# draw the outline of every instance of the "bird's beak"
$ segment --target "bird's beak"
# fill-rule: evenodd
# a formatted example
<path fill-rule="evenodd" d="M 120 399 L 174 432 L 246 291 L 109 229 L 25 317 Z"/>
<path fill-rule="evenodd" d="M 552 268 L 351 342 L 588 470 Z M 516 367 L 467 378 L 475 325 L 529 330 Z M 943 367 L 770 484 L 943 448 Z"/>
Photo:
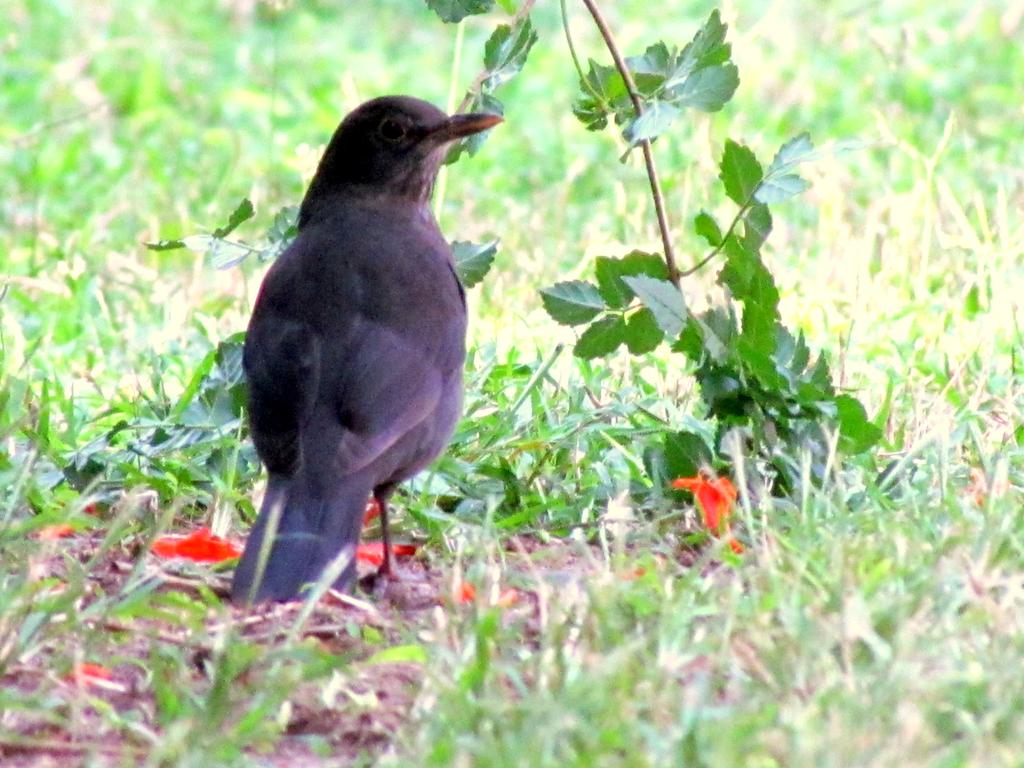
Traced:
<path fill-rule="evenodd" d="M 481 113 L 474 113 L 472 114 L 458 114 L 451 116 L 428 134 L 430 139 L 439 143 L 448 143 L 484 131 L 504 121 L 500 115 Z"/>

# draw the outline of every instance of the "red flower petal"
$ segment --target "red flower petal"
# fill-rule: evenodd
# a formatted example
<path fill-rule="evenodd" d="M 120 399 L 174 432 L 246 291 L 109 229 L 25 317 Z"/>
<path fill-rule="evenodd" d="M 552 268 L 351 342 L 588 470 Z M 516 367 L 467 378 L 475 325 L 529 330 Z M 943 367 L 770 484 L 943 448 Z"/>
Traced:
<path fill-rule="evenodd" d="M 357 560 L 373 565 L 378 566 L 383 564 L 383 543 L 378 541 L 358 545 L 356 553 Z"/>
<path fill-rule="evenodd" d="M 185 536 L 168 535 L 159 538 L 153 543 L 151 551 L 158 556 L 169 558 L 183 558 L 198 562 L 220 562 L 240 557 L 242 552 L 241 547 L 221 537 L 212 534 L 209 528 L 203 527 Z"/>
<path fill-rule="evenodd" d="M 48 525 L 43 527 L 34 532 L 33 537 L 39 540 L 55 540 L 73 535 L 75 531 L 71 525 L 66 523 Z"/>
<path fill-rule="evenodd" d="M 672 481 L 672 487 L 690 490 L 694 495 L 703 514 L 705 525 L 716 535 L 728 529 L 727 521 L 732 511 L 732 507 L 737 497 L 737 492 L 728 476 L 710 480 L 705 477 L 699 475 L 691 478 L 680 478 Z"/>
<path fill-rule="evenodd" d="M 476 590 L 475 585 L 469 582 L 463 581 L 452 587 L 452 597 L 454 602 L 462 604 L 474 601 L 476 598 Z"/>
<path fill-rule="evenodd" d="M 75 665 L 70 676 L 78 685 L 82 686 L 91 684 L 101 680 L 110 680 L 113 676 L 112 672 L 107 668 L 101 665 L 92 663 L 84 662 Z"/>
<path fill-rule="evenodd" d="M 628 570 L 619 574 L 620 580 L 629 581 L 634 580 L 643 576 L 646 574 L 646 569 L 642 566 L 638 566 L 631 570 Z"/>
<path fill-rule="evenodd" d="M 380 515 L 380 506 L 375 498 L 371 498 L 368 502 L 365 509 L 363 523 L 364 526 L 368 524 Z"/>
<path fill-rule="evenodd" d="M 356 554 L 357 560 L 373 565 L 378 566 L 383 564 L 383 543 L 379 541 L 365 543 L 358 545 Z M 391 550 L 393 555 L 401 557 L 412 556 L 417 552 L 419 546 L 412 544 L 400 544 L 391 544 Z"/>

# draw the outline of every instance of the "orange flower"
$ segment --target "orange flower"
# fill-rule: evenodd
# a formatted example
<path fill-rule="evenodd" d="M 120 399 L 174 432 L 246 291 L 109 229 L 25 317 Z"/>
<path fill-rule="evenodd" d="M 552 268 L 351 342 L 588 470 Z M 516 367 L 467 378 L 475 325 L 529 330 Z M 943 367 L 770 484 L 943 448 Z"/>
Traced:
<path fill-rule="evenodd" d="M 737 497 L 737 491 L 728 477 L 721 477 L 712 479 L 699 475 L 691 478 L 680 478 L 672 481 L 672 487 L 690 490 L 694 495 L 703 514 L 705 525 L 716 535 L 728 531 L 728 520 L 731 514 L 733 505 Z"/>
<path fill-rule="evenodd" d="M 476 590 L 475 585 L 470 582 L 462 581 L 453 586 L 452 595 L 453 601 L 457 603 L 467 603 L 476 600 Z"/>
<path fill-rule="evenodd" d="M 152 545 L 152 552 L 160 557 L 188 559 L 197 562 L 220 562 L 239 557 L 242 552 L 241 547 L 221 537 L 213 535 L 208 527 L 203 527 L 186 536 L 171 535 L 160 537 Z"/>
<path fill-rule="evenodd" d="M 372 565 L 379 566 L 383 564 L 384 556 L 383 543 L 379 541 L 358 544 L 356 556 L 358 560 Z M 391 547 L 392 554 L 396 556 L 413 556 L 416 552 L 419 546 L 412 544 L 392 544 Z"/>
<path fill-rule="evenodd" d="M 33 537 L 39 540 L 55 540 L 73 535 L 75 531 L 72 525 L 65 523 L 55 524 L 45 526 L 34 532 Z"/>
<path fill-rule="evenodd" d="M 519 601 L 519 592 L 514 588 L 508 588 L 501 591 L 496 602 L 497 605 L 501 607 L 509 607 L 515 604 Z"/>
<path fill-rule="evenodd" d="M 646 568 L 642 566 L 638 566 L 632 569 L 622 572 L 618 575 L 621 581 L 631 581 L 640 578 L 646 574 Z"/>
<path fill-rule="evenodd" d="M 72 672 L 69 676 L 77 685 L 82 686 L 93 684 L 99 681 L 111 680 L 113 676 L 111 671 L 107 668 L 101 665 L 93 663 L 83 662 L 74 665 Z"/>

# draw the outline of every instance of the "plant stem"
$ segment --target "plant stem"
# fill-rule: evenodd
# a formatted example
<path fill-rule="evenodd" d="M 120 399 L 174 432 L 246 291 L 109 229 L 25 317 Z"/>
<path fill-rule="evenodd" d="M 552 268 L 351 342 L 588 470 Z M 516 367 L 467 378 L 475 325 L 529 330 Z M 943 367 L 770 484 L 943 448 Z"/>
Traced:
<path fill-rule="evenodd" d="M 464 43 L 465 25 L 461 21 L 457 25 L 450 75 L 449 88 L 446 106 L 446 110 L 451 114 L 455 98 L 459 70 L 461 65 L 461 60 Z M 441 167 L 436 184 L 436 193 L 434 199 L 434 217 L 439 223 L 440 221 L 447 185 L 447 166 Z"/>
<path fill-rule="evenodd" d="M 685 277 L 695 273 L 702 268 L 721 252 L 729 237 L 732 236 L 738 224 L 752 206 L 754 199 L 752 194 L 745 204 L 739 209 L 722 238 L 721 243 L 713 248 L 707 255 L 691 268 L 680 273 L 680 277 Z"/>
<path fill-rule="evenodd" d="M 644 157 L 646 169 L 656 210 L 661 237 L 664 249 L 664 256 L 670 279 L 678 288 L 680 284 L 680 275 L 676 262 L 663 195 L 649 139 L 643 139 L 640 144 Z M 629 70 L 620 52 L 610 29 L 600 10 L 597 6 L 595 0 L 582 0 L 592 17 L 605 43 L 622 78 L 638 117 L 643 114 L 643 104 Z"/>
<path fill-rule="evenodd" d="M 606 110 L 610 108 L 607 103 L 602 94 L 598 93 L 587 79 L 579 59 L 572 37 L 568 19 L 568 15 L 566 7 L 566 0 L 560 0 L 560 6 L 561 16 L 564 34 L 572 61 L 580 79 L 581 86 L 589 92 L 591 96 L 603 106 Z"/>

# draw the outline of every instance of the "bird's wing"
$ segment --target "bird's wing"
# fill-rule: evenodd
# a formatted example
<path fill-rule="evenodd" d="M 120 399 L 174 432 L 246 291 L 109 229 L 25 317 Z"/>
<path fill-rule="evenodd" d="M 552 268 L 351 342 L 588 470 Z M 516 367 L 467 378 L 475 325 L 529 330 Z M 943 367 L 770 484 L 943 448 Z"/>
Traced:
<path fill-rule="evenodd" d="M 432 416 L 443 395 L 444 376 L 428 345 L 389 326 L 362 317 L 353 329 L 346 344 L 332 345 L 329 352 L 325 351 L 321 361 L 324 373 L 316 406 L 303 437 L 304 455 L 315 465 L 320 460 L 327 462 L 322 468 L 343 474 L 358 472 L 377 460 L 404 436 Z M 401 457 L 390 457 L 394 461 L 401 463 Z M 312 456 L 313 452 L 321 450 L 321 456 Z"/>
<path fill-rule="evenodd" d="M 300 459 L 300 432 L 313 410 L 320 379 L 320 339 L 310 326 L 302 321 L 270 313 L 250 325 L 246 338 L 243 361 L 248 385 L 249 415 L 252 436 L 259 454 L 271 473 L 290 475 L 297 469 Z"/>

